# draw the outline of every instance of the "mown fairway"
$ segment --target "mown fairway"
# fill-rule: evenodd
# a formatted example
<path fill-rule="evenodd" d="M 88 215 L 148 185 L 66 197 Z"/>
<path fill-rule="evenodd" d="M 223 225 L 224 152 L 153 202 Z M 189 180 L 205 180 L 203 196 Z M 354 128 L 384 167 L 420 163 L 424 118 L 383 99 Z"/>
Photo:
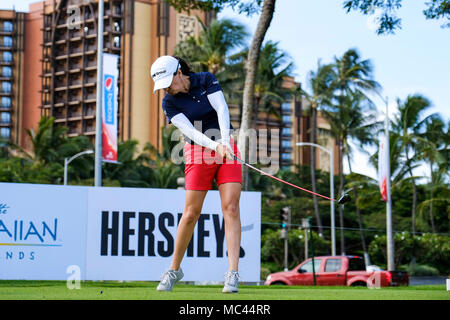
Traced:
<path fill-rule="evenodd" d="M 374 289 L 338 287 L 297 287 L 275 286 L 249 286 L 241 285 L 238 294 L 221 294 L 222 286 L 198 286 L 182 284 L 177 284 L 172 292 L 156 292 L 156 282 L 93 282 L 89 281 L 81 283 L 81 288 L 69 290 L 65 281 L 16 281 L 0 280 L 0 300 L 69 300 L 73 299 L 80 300 L 146 300 L 450 300 L 450 292 L 446 291 L 445 285 L 436 285 L 390 288 Z"/>

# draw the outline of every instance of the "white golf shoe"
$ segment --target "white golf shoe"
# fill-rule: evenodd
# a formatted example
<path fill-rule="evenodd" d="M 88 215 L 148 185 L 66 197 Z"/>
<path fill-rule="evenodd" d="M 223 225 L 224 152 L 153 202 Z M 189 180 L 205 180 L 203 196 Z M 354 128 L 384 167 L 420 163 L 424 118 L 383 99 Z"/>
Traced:
<path fill-rule="evenodd" d="M 173 287 L 175 283 L 182 279 L 184 275 L 182 270 L 181 267 L 178 271 L 172 270 L 168 270 L 163 274 L 160 282 L 156 290 L 159 291 L 172 291 Z"/>

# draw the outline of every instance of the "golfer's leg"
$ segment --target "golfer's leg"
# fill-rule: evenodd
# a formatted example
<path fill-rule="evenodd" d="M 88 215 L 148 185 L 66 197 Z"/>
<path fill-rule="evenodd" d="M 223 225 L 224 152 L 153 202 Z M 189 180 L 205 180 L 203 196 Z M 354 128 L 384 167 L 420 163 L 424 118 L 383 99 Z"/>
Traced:
<path fill-rule="evenodd" d="M 183 213 L 180 222 L 178 226 L 175 247 L 174 254 L 172 259 L 172 263 L 170 269 L 174 270 L 178 270 L 188 245 L 190 241 L 197 221 L 200 215 L 204 200 L 208 190 L 203 191 L 191 190 L 186 190 L 185 205 Z"/>
<path fill-rule="evenodd" d="M 229 271 L 233 270 L 238 271 L 241 235 L 241 227 L 239 203 L 241 191 L 241 183 L 223 183 L 218 186 L 221 199 L 221 203 L 225 226 L 225 236 L 228 252 Z"/>

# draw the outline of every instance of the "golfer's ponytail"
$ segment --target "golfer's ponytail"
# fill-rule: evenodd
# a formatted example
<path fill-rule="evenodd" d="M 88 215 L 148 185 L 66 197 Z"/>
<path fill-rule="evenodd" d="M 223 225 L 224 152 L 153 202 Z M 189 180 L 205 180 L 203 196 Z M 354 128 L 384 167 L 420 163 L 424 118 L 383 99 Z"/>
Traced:
<path fill-rule="evenodd" d="M 188 75 L 193 72 L 191 68 L 186 61 L 179 57 L 175 56 L 173 56 L 174 58 L 178 60 L 180 64 L 180 68 L 183 75 Z"/>

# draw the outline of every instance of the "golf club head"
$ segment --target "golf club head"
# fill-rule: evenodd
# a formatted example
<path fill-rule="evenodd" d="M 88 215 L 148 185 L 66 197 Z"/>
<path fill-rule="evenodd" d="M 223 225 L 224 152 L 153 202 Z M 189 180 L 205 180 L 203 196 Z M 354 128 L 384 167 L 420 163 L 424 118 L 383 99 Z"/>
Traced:
<path fill-rule="evenodd" d="M 351 199 L 350 195 L 347 193 L 346 192 L 343 196 L 342 195 L 338 201 L 338 205 L 339 204 L 341 205 L 346 203 L 350 201 Z"/>

